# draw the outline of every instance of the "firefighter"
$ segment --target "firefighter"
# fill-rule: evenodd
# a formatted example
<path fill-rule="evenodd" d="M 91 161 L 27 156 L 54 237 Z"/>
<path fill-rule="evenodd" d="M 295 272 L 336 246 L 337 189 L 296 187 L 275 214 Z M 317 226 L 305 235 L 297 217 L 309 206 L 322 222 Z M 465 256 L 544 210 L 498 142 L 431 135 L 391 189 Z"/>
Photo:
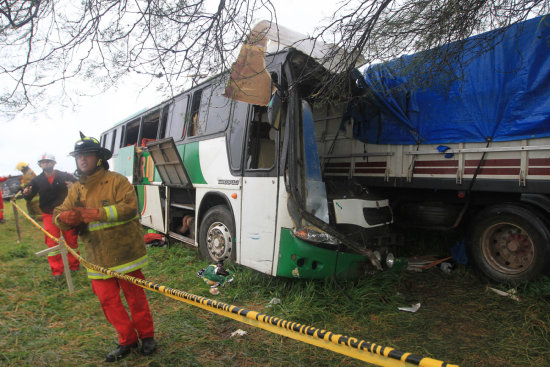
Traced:
<path fill-rule="evenodd" d="M 92 263 L 140 279 L 146 279 L 140 269 L 147 264 L 148 259 L 141 225 L 139 221 L 137 198 L 133 187 L 125 176 L 108 170 L 109 166 L 107 161 L 113 154 L 107 149 L 102 147 L 96 138 L 84 136 L 81 132 L 81 140 L 77 141 L 71 155 L 76 159 L 79 181 L 70 188 L 69 193 L 63 204 L 54 210 L 55 221 L 62 228 L 67 229 L 76 227 L 80 228 L 80 236 L 85 245 L 86 259 Z M 119 340 L 118 347 L 106 355 L 106 362 L 113 362 L 127 356 L 133 348 L 137 348 L 141 338 L 140 354 L 149 355 L 156 351 L 153 322 L 144 289 L 130 282 L 88 269 L 88 276 L 91 280 L 92 290 L 97 296 L 107 319 L 117 331 Z M 121 300 L 120 289 L 122 290 L 130 311 L 130 317 Z"/>
<path fill-rule="evenodd" d="M 42 168 L 43 172 L 31 180 L 25 187 L 22 194 L 29 203 L 37 195 L 39 195 L 39 207 L 42 212 L 43 228 L 55 237 L 60 237 L 60 230 L 53 222 L 53 212 L 54 208 L 61 204 L 67 195 L 68 189 L 76 180 L 74 176 L 68 173 L 59 171 L 54 169 L 56 162 L 55 157 L 49 153 L 45 153 L 38 159 L 38 165 Z M 48 259 L 54 279 L 59 281 L 64 271 L 64 267 L 60 250 L 48 252 Z M 77 235 L 74 230 L 66 230 L 61 232 L 67 244 L 74 249 L 78 249 Z M 76 272 L 79 268 L 79 262 L 72 254 L 68 253 L 69 269 Z M 48 248 L 54 247 L 58 244 L 48 236 L 45 235 L 45 242 Z"/>
<path fill-rule="evenodd" d="M 31 169 L 27 163 L 23 162 L 19 162 L 16 167 L 17 170 L 22 172 L 23 176 L 20 180 L 21 184 L 21 189 L 24 189 L 36 176 L 35 172 Z M 39 197 L 37 196 L 32 200 L 27 200 L 26 205 L 28 214 L 34 219 L 37 220 L 41 219 L 41 211 L 39 207 Z"/>

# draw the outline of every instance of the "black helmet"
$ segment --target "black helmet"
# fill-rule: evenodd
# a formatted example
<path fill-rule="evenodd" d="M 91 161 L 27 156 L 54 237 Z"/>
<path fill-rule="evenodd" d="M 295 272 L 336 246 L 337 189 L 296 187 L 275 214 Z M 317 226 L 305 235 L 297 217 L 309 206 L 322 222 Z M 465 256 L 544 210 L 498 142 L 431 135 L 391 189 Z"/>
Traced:
<path fill-rule="evenodd" d="M 86 152 L 96 152 L 97 156 L 104 161 L 106 161 L 112 157 L 112 152 L 109 150 L 101 146 L 99 141 L 92 137 L 86 137 L 81 131 L 80 133 L 81 139 L 76 142 L 74 147 L 74 151 L 68 154 L 76 158 L 78 154 Z"/>

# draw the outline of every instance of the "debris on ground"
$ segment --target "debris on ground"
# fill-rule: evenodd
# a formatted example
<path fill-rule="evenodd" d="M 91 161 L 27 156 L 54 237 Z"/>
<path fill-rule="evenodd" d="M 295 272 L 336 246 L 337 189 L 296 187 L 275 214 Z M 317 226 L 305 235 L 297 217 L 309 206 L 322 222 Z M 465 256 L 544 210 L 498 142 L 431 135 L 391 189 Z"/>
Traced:
<path fill-rule="evenodd" d="M 279 304 L 281 303 L 281 299 L 279 298 L 272 298 L 270 301 L 265 307 L 272 307 L 274 305 Z"/>
<path fill-rule="evenodd" d="M 247 334 L 247 332 L 241 329 L 238 329 L 232 333 L 231 334 L 230 336 L 231 338 L 235 336 L 243 336 Z"/>
<path fill-rule="evenodd" d="M 514 300 L 520 302 L 521 300 L 517 294 L 517 293 L 516 289 L 511 289 L 507 291 L 503 291 L 490 287 L 488 288 L 497 294 L 502 296 L 509 297 Z"/>
<path fill-rule="evenodd" d="M 416 257 L 408 258 L 407 261 L 408 264 L 407 269 L 408 270 L 420 272 L 436 266 L 445 262 L 452 259 L 452 257 L 438 258 L 431 256 L 426 256 L 422 257 Z"/>
<path fill-rule="evenodd" d="M 409 307 L 398 307 L 398 310 L 414 313 L 418 311 L 421 306 L 421 303 L 417 303 Z"/>
<path fill-rule="evenodd" d="M 221 260 L 216 263 L 217 264 L 212 264 L 207 267 L 202 269 L 197 272 L 197 277 L 202 278 L 210 287 L 209 292 L 213 295 L 217 295 L 220 293 L 219 288 L 220 286 L 225 287 L 225 285 L 233 281 L 233 273 L 230 271 L 224 268 L 223 261 Z"/>

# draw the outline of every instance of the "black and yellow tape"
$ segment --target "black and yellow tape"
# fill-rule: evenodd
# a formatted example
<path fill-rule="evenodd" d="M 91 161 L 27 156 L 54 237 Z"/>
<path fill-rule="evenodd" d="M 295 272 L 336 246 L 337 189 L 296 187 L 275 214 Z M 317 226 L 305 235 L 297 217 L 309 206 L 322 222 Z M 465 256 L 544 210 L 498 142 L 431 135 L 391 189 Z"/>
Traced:
<path fill-rule="evenodd" d="M 458 367 L 456 365 L 414 354 L 399 351 L 395 349 L 344 335 L 333 333 L 329 331 L 267 315 L 261 313 L 196 295 L 116 272 L 88 262 L 67 245 L 66 248 L 88 269 L 100 272 L 135 284 L 143 288 L 163 294 L 169 297 L 237 321 L 316 346 L 360 360 L 381 366 L 396 367 L 409 366 L 432 367 Z M 37 223 L 12 201 L 13 205 L 28 219 L 43 232 L 56 241 L 59 240 L 50 234 Z"/>

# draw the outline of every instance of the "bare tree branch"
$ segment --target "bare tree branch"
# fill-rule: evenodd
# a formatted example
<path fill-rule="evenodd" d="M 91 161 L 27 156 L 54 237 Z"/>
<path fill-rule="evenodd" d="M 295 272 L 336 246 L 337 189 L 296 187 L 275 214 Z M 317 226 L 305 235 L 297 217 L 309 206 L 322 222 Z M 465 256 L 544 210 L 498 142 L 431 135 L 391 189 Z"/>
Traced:
<path fill-rule="evenodd" d="M 56 86 L 68 93 L 73 80 L 87 83 L 88 89 L 78 93 L 96 94 L 116 85 L 126 76 L 136 74 L 148 77 L 149 83 L 160 85 L 167 97 L 176 94 L 185 86 L 198 82 L 205 77 L 228 69 L 236 57 L 240 46 L 256 22 L 265 17 L 277 26 L 276 4 L 268 0 L 219 0 L 215 3 L 198 0 L 85 0 L 78 2 L 67 0 L 1 0 L 0 5 L 0 87 L 0 110 L 6 114 L 14 114 L 30 105 L 39 106 Z M 337 45 L 324 58 L 339 70 L 349 70 L 360 61 L 367 62 L 385 61 L 407 53 L 424 52 L 422 56 L 439 61 L 424 63 L 430 65 L 421 82 L 428 83 L 443 72 L 449 73 L 450 66 L 463 55 L 464 39 L 487 30 L 509 25 L 533 16 L 545 14 L 550 10 L 548 0 L 344 0 L 334 5 L 333 15 L 318 26 L 308 37 L 309 41 Z M 333 75 L 327 78 L 324 89 L 335 91 L 343 79 Z M 494 44 L 493 40 L 485 40 L 485 49 Z"/>

